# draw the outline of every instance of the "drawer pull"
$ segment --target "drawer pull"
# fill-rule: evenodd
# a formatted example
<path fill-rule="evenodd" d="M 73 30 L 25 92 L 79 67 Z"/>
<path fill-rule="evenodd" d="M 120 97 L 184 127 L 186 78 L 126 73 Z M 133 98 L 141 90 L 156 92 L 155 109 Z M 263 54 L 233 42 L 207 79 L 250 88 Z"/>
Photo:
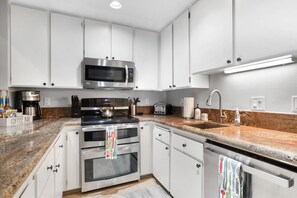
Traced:
<path fill-rule="evenodd" d="M 186 144 L 182 144 L 183 147 L 186 147 Z"/>
<path fill-rule="evenodd" d="M 54 173 L 57 173 L 58 171 L 58 169 L 53 170 Z"/>
<path fill-rule="evenodd" d="M 52 164 L 51 166 L 47 167 L 47 170 L 52 170 L 53 168 Z"/>
<path fill-rule="evenodd" d="M 200 164 L 196 164 L 196 167 L 199 168 L 202 166 Z"/>
<path fill-rule="evenodd" d="M 63 145 L 59 145 L 59 148 L 63 148 Z"/>

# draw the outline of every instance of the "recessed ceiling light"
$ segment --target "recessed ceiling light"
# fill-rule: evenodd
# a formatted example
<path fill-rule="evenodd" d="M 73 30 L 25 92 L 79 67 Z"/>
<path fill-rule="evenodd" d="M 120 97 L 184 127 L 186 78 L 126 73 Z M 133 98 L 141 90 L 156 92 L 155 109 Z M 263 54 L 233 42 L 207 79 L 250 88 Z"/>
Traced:
<path fill-rule="evenodd" d="M 119 1 L 115 0 L 110 3 L 110 7 L 114 9 L 119 9 L 123 6 L 122 5 Z"/>

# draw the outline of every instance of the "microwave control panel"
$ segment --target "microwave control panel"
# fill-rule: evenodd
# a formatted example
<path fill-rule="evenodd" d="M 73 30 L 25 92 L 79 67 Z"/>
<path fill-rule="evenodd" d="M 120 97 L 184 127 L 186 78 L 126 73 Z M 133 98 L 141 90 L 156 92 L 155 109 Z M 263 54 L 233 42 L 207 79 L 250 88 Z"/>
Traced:
<path fill-rule="evenodd" d="M 132 68 L 128 68 L 128 81 L 129 83 L 133 83 L 134 81 L 134 69 Z"/>

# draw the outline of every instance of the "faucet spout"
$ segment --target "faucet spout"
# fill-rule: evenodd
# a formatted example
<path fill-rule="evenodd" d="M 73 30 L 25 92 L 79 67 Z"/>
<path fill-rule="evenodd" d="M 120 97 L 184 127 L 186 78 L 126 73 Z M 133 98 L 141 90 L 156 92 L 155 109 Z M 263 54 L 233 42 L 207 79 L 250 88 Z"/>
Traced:
<path fill-rule="evenodd" d="M 219 97 L 219 102 L 220 118 L 220 122 L 222 123 L 224 118 L 226 118 L 226 116 L 225 112 L 222 111 L 221 98 L 221 94 L 219 90 L 216 89 L 212 91 L 207 100 L 206 103 L 207 106 L 211 106 L 211 104 L 212 98 L 214 93 L 217 93 Z"/>

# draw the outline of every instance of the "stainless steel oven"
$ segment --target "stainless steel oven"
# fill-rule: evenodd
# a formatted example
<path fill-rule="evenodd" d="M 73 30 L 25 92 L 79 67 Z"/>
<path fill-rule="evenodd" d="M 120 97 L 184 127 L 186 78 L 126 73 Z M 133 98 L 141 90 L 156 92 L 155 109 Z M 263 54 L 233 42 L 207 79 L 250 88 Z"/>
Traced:
<path fill-rule="evenodd" d="M 102 124 L 104 125 L 96 125 L 86 126 L 82 127 L 82 131 L 80 134 L 80 146 L 81 148 L 100 147 L 105 145 L 106 125 Z M 120 144 L 131 143 L 139 142 L 139 124 L 137 123 L 123 123 L 121 124 L 112 124 L 112 125 L 117 127 L 117 138 L 118 136 L 117 142 L 120 146 Z"/>
<path fill-rule="evenodd" d="M 126 182 L 137 180 L 140 178 L 140 171 L 139 162 L 140 158 L 139 147 L 139 143 L 128 144 L 118 145 L 117 152 L 117 159 L 113 160 L 109 160 L 105 159 L 105 147 L 98 147 L 86 149 L 81 149 L 81 156 L 82 178 L 82 192 L 84 192 L 96 189 L 110 186 Z"/>
<path fill-rule="evenodd" d="M 100 59 L 90 58 L 84 58 L 82 66 L 82 82 L 84 88 L 91 88 L 93 89 L 98 88 L 113 89 L 111 88 L 128 89 L 133 89 L 134 87 L 135 66 L 134 62 L 123 61 L 115 60 Z"/>

